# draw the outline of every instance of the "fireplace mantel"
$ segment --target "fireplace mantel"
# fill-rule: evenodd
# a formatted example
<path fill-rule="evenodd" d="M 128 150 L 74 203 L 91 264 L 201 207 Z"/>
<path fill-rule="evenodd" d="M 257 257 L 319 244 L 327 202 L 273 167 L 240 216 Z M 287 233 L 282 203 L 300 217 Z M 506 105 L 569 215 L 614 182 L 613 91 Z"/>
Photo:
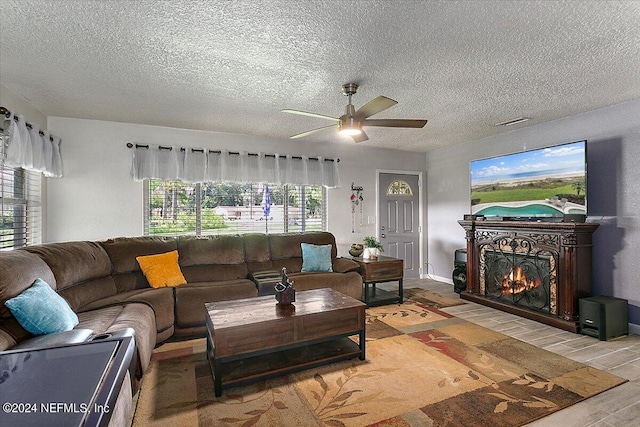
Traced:
<path fill-rule="evenodd" d="M 467 250 L 467 289 L 460 294 L 461 298 L 515 314 L 576 333 L 579 325 L 578 310 L 579 299 L 591 296 L 592 235 L 599 225 L 594 223 L 507 221 L 462 220 L 458 223 L 466 230 Z M 481 276 L 487 269 L 484 257 L 488 250 L 501 252 L 504 247 L 520 257 L 526 257 L 528 253 L 543 253 L 550 259 L 553 266 L 550 289 L 550 304 L 546 311 L 542 311 L 504 301 L 487 295 L 485 291 L 486 277 Z"/>

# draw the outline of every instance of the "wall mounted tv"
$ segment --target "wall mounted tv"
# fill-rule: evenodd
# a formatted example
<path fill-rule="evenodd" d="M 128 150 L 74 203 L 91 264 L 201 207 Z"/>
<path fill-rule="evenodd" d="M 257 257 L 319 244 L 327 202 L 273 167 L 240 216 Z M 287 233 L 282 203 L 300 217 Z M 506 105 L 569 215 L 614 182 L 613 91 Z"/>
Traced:
<path fill-rule="evenodd" d="M 562 218 L 566 214 L 587 214 L 586 207 L 587 140 L 478 160 L 470 161 L 471 193 L 471 213 L 491 218 L 512 219 L 529 219 L 538 220 Z"/>

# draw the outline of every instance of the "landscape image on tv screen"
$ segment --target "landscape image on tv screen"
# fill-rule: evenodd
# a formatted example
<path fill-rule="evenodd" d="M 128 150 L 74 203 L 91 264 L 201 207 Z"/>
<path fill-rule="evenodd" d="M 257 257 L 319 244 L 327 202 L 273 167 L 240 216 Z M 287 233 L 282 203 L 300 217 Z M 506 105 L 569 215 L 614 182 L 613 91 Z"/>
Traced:
<path fill-rule="evenodd" d="M 526 218 L 547 217 L 558 217 L 567 214 L 586 214 L 586 140 L 577 142 L 474 161 L 470 162 L 471 190 L 471 213 L 488 217 L 522 217 Z"/>

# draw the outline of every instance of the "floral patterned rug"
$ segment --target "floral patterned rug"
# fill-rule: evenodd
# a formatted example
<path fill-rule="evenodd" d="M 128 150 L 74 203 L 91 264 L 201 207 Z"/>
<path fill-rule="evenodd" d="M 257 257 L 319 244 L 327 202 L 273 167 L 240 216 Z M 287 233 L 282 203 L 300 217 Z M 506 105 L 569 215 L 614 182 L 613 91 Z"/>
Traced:
<path fill-rule="evenodd" d="M 151 367 L 144 377 L 133 422 L 133 426 L 226 426 L 473 426 L 519 426 L 540 418 L 623 383 L 623 379 L 457 318 L 423 302 L 408 299 L 405 303 L 367 309 L 367 357 L 364 362 L 356 359 L 325 366 L 246 386 L 225 390 L 220 398 L 214 398 L 212 377 L 205 353 L 205 339 L 165 344 L 154 351 Z"/>

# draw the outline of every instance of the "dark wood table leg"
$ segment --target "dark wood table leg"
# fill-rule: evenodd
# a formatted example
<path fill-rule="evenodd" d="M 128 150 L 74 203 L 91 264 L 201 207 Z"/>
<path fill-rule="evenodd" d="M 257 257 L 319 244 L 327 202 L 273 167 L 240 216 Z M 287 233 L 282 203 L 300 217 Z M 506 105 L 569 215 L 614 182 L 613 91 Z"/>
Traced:
<path fill-rule="evenodd" d="M 402 304 L 403 302 L 403 278 L 400 278 L 399 281 L 399 303 Z"/>
<path fill-rule="evenodd" d="M 222 394 L 222 388 L 221 367 L 222 363 L 218 360 L 214 358 L 214 384 L 215 396 L 219 398 Z"/>
<path fill-rule="evenodd" d="M 363 301 L 367 306 L 369 305 L 368 302 L 369 302 L 368 297 L 369 284 L 366 282 L 364 282 L 364 291 L 363 289 L 364 295 Z"/>
<path fill-rule="evenodd" d="M 360 354 L 359 359 L 362 360 L 366 360 L 365 351 L 366 340 L 365 337 L 365 330 L 364 328 L 360 330 L 359 337 Z"/>

